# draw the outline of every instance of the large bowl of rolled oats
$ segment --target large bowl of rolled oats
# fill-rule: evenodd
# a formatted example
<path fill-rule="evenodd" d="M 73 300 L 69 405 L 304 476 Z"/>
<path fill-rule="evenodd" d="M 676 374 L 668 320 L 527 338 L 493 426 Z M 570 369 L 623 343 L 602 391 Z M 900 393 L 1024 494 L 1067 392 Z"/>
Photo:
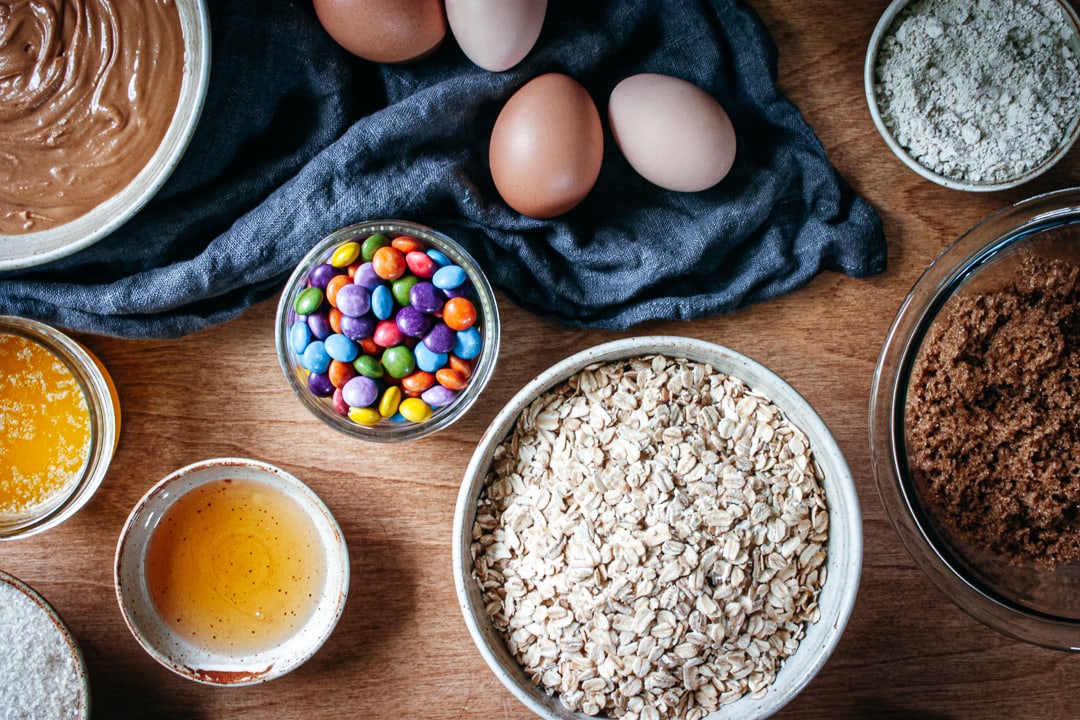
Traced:
<path fill-rule="evenodd" d="M 564 359 L 528 383 L 492 421 L 471 459 L 458 498 L 454 523 L 453 563 L 457 593 L 468 629 L 485 662 L 510 692 L 540 717 L 715 720 L 769 717 L 814 679 L 837 644 L 855 603 L 862 563 L 862 516 L 848 465 L 823 420 L 791 386 L 759 363 L 719 345 L 689 338 L 653 336 L 607 342 Z"/>

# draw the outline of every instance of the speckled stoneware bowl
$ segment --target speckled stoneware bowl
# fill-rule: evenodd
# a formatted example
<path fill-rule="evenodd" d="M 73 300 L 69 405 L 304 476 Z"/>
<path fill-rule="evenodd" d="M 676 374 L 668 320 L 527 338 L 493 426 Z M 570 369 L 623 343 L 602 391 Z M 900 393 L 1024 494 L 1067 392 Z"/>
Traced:
<path fill-rule="evenodd" d="M 0 271 L 21 269 L 54 261 L 91 246 L 109 235 L 133 217 L 161 188 L 179 163 L 197 127 L 209 85 L 211 42 L 208 11 L 204 0 L 176 0 L 185 46 L 182 83 L 174 117 L 157 150 L 140 173 L 121 191 L 83 216 L 53 228 L 19 235 L 0 235 Z"/>
<path fill-rule="evenodd" d="M 893 0 L 882 14 L 871 36 L 864 62 L 864 93 L 873 123 L 888 147 L 907 167 L 922 177 L 947 188 L 972 192 L 990 192 L 1004 190 L 1022 185 L 1045 173 L 1065 156 L 1080 137 L 1080 108 L 1055 150 L 1037 165 L 1014 177 L 993 181 L 978 182 L 959 179 L 936 172 L 920 162 L 900 144 L 886 124 L 882 116 L 876 86 L 876 71 L 880 49 L 885 38 L 890 34 L 894 22 L 903 11 L 917 0 Z M 1071 28 L 1072 35 L 1069 46 L 1075 56 L 1080 56 L 1080 18 L 1068 0 L 1053 0 L 1062 10 L 1066 24 Z"/>
<path fill-rule="evenodd" d="M 811 449 L 822 473 L 830 524 L 826 557 L 827 576 L 819 595 L 820 620 L 808 626 L 797 650 L 783 664 L 775 679 L 758 698 L 749 694 L 709 714 L 706 720 L 742 720 L 767 717 L 788 703 L 815 677 L 839 642 L 856 599 L 862 563 L 862 523 L 858 499 L 847 463 L 825 424 L 808 403 L 785 381 L 754 360 L 721 346 L 704 341 L 682 337 L 650 336 L 615 341 L 587 349 L 556 363 L 522 388 L 490 423 L 468 465 L 458 498 L 454 519 L 453 564 L 456 589 L 465 621 L 477 648 L 494 674 L 514 696 L 539 716 L 548 720 L 585 720 L 586 714 L 568 711 L 555 696 L 549 694 L 528 679 L 520 664 L 514 659 L 486 611 L 474 573 L 470 547 L 478 500 L 496 448 L 512 430 L 519 416 L 534 399 L 592 364 L 656 354 L 710 364 L 716 371 L 736 377 L 771 400 L 809 438 Z"/>
<path fill-rule="evenodd" d="M 78 718 L 88 720 L 91 716 L 91 698 L 88 672 L 83 653 L 70 630 L 53 607 L 37 591 L 15 576 L 0 570 L 0 585 L 8 586 L 0 590 L 13 590 L 21 594 L 30 602 L 55 626 L 67 649 L 74 668 L 73 674 L 77 687 L 67 688 L 76 696 L 65 700 L 75 700 L 77 707 L 72 714 L 59 719 Z M 50 687 L 56 692 L 63 692 L 63 688 L 58 688 L 52 678 L 42 677 L 50 672 L 56 673 L 59 669 L 50 663 L 57 661 L 55 657 L 48 659 L 50 665 L 38 667 L 23 666 L 18 669 L 34 678 L 36 687 Z M 28 657 L 27 653 L 16 649 L 6 647 L 2 650 L 10 657 Z M 0 714 L 5 715 L 9 708 L 0 708 Z"/>
<path fill-rule="evenodd" d="M 259 461 L 239 458 L 218 458 L 196 463 L 173 472 L 152 488 L 140 501 L 131 513 L 122 531 L 116 552 L 114 574 L 117 596 L 125 622 L 139 643 L 155 660 L 183 677 L 208 685 L 235 686 L 258 684 L 282 676 L 308 660 L 326 641 L 335 627 L 345 606 L 350 580 L 349 555 L 340 527 L 321 499 L 299 479 L 276 467 Z M 162 618 L 148 588 L 147 575 L 147 557 L 151 541 L 164 514 L 185 494 L 205 484 L 226 479 L 255 481 L 269 486 L 296 503 L 313 523 L 325 554 L 325 582 L 318 596 L 313 614 L 299 629 L 277 646 L 253 653 L 227 653 L 196 646 L 182 638 Z"/>

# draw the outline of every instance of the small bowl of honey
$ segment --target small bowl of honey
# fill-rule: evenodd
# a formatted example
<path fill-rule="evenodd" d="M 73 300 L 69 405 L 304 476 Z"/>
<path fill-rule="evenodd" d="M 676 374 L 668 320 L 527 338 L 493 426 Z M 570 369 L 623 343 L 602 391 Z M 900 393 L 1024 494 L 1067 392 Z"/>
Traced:
<path fill-rule="evenodd" d="M 120 407 L 117 393 L 107 370 L 91 352 L 71 336 L 45 323 L 14 316 L 0 316 L 0 376 L 5 380 L 0 395 L 0 534 L 0 541 L 30 536 L 52 528 L 74 515 L 89 501 L 104 479 L 116 449 L 120 425 Z"/>
<path fill-rule="evenodd" d="M 346 602 L 350 576 L 349 555 L 340 527 L 322 500 L 298 478 L 272 465 L 250 459 L 222 458 L 199 462 L 174 471 L 152 488 L 138 503 L 125 524 L 116 551 L 114 573 L 117 595 L 124 620 L 140 645 L 158 662 L 180 675 L 204 684 L 233 687 L 262 683 L 290 672 L 314 655 L 334 630 Z"/>

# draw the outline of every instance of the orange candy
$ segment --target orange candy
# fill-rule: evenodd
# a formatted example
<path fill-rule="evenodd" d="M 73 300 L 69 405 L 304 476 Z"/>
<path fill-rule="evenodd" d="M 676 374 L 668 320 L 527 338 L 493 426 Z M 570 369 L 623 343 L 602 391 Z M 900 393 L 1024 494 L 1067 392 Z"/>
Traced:
<path fill-rule="evenodd" d="M 348 274 L 340 274 L 335 276 L 327 283 L 325 291 L 327 299 L 331 306 L 336 307 L 336 297 L 339 290 L 345 285 L 352 284 L 353 280 Z"/>
<path fill-rule="evenodd" d="M 424 251 L 426 248 L 418 239 L 408 236 L 403 235 L 393 239 L 390 246 L 399 250 L 403 255 L 407 255 L 411 251 Z"/>
<path fill-rule="evenodd" d="M 409 393 L 421 393 L 434 385 L 436 381 L 436 376 L 429 372 L 418 370 L 401 379 L 402 388 Z"/>
<path fill-rule="evenodd" d="M 342 387 L 357 374 L 354 368 L 351 364 L 342 362 L 337 360 L 332 360 L 327 372 L 331 383 L 336 389 Z"/>
<path fill-rule="evenodd" d="M 371 337 L 366 337 L 358 341 L 359 344 L 363 352 L 368 355 L 374 356 L 378 356 L 381 350 Z"/>
<path fill-rule="evenodd" d="M 341 332 L 341 319 L 343 315 L 336 307 L 332 307 L 328 313 L 328 321 L 331 328 L 334 332 L 340 334 Z"/>
<path fill-rule="evenodd" d="M 477 312 L 473 303 L 465 297 L 456 297 L 447 301 L 442 310 L 442 321 L 453 330 L 458 331 L 467 329 L 473 325 L 477 318 Z"/>
<path fill-rule="evenodd" d="M 451 353 L 448 358 L 448 367 L 467 378 L 471 377 L 473 366 L 473 362 L 462 359 Z"/>
<path fill-rule="evenodd" d="M 391 246 L 378 248 L 372 258 L 372 268 L 377 276 L 386 280 L 396 280 L 404 274 L 407 268 L 405 256 L 400 250 Z"/>
<path fill-rule="evenodd" d="M 451 390 L 459 391 L 464 389 L 468 383 L 469 377 L 459 372 L 448 367 L 443 367 L 436 372 L 436 380 L 443 386 Z"/>

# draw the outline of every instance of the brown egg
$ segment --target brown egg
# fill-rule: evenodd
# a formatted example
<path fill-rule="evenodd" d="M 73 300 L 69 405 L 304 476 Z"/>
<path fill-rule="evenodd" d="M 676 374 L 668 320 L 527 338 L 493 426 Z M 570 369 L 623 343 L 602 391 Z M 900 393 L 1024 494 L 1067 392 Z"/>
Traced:
<path fill-rule="evenodd" d="M 314 8 L 318 18 L 329 35 L 344 48 L 361 58 L 380 63 L 400 63 L 418 60 L 434 52 L 442 42 L 447 32 L 447 24 L 442 2 L 438 0 L 314 0 Z"/>
<path fill-rule="evenodd" d="M 489 149 L 489 163 L 495 186 L 507 204 L 522 214 L 537 218 L 549 218 L 565 213 L 580 203 L 593 187 L 599 174 L 603 152 L 603 134 L 599 113 L 591 97 L 580 83 L 565 74 L 547 73 L 529 81 L 512 95 L 498 116 L 492 131 Z"/>

